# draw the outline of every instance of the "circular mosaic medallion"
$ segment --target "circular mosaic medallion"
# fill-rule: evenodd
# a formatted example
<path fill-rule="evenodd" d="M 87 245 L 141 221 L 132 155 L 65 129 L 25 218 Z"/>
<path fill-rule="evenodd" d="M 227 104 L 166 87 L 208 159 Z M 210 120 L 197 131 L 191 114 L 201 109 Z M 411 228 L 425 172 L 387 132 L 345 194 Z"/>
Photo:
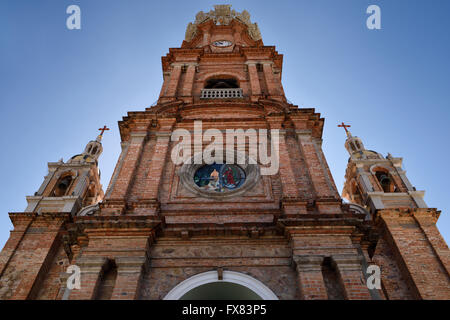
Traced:
<path fill-rule="evenodd" d="M 222 164 L 213 164 L 209 165 L 205 165 L 199 168 L 195 173 L 193 178 L 196 185 L 203 190 L 219 192 L 224 192 L 227 190 L 233 190 L 238 188 L 245 182 L 246 176 L 244 170 L 240 167 L 236 165 Z"/>

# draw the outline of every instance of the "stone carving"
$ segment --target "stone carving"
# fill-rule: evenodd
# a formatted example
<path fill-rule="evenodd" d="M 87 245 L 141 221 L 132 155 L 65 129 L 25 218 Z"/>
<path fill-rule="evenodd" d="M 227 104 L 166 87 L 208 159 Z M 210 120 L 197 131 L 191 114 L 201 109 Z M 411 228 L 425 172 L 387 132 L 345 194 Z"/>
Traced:
<path fill-rule="evenodd" d="M 241 13 L 231 10 L 231 5 L 215 5 L 213 10 L 212 10 L 207 13 L 201 11 L 196 14 L 196 18 L 194 23 L 189 23 L 186 30 L 185 39 L 188 42 L 193 41 L 192 40 L 197 34 L 197 25 L 198 25 L 208 20 L 212 19 L 216 25 L 229 25 L 234 18 L 248 26 L 248 32 L 251 38 L 256 41 L 261 39 L 261 34 L 257 23 L 251 23 L 250 16 L 249 12 L 245 10 Z"/>
<path fill-rule="evenodd" d="M 185 36 L 185 40 L 189 42 L 195 37 L 197 32 L 197 28 L 195 24 L 191 23 L 189 23 L 187 27 Z"/>
<path fill-rule="evenodd" d="M 77 215 L 78 216 L 90 216 L 96 214 L 99 210 L 100 208 L 98 203 L 96 204 L 95 204 L 82 208 Z"/>

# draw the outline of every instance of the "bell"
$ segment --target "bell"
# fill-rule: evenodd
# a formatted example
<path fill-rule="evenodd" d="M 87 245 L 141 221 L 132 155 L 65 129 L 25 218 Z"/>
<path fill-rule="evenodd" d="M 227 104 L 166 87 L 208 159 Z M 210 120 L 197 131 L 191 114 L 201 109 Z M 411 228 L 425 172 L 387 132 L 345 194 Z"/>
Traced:
<path fill-rule="evenodd" d="M 64 190 L 68 188 L 70 183 L 70 180 L 66 179 L 64 179 L 58 184 L 58 188 L 62 190 Z"/>
<path fill-rule="evenodd" d="M 383 185 L 389 184 L 391 180 L 390 179 L 387 175 L 384 174 L 380 176 L 380 183 Z"/>

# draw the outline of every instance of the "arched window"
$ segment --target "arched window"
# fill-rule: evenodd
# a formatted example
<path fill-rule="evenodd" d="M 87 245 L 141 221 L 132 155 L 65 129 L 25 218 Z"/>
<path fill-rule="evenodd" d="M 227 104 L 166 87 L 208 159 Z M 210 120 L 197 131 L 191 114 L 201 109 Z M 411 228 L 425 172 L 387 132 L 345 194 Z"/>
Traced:
<path fill-rule="evenodd" d="M 326 257 L 323 261 L 322 266 L 322 273 L 325 286 L 327 294 L 329 300 L 345 300 L 345 292 L 338 272 L 330 257 Z"/>
<path fill-rule="evenodd" d="M 394 183 L 389 173 L 383 170 L 379 170 L 375 172 L 375 175 L 380 185 L 384 192 L 395 192 L 396 190 L 395 184 Z"/>
<path fill-rule="evenodd" d="M 259 64 L 256 64 L 256 68 L 258 72 L 263 72 L 263 65 L 261 63 L 257 63 Z"/>
<path fill-rule="evenodd" d="M 239 86 L 237 80 L 233 78 L 213 78 L 215 79 L 210 79 L 206 82 L 205 89 L 224 89 L 235 88 L 239 88 Z"/>
<path fill-rule="evenodd" d="M 96 294 L 95 296 L 95 300 L 110 300 L 114 289 L 117 276 L 117 266 L 113 260 L 108 260 L 104 267 L 100 276 L 99 282 Z"/>
<path fill-rule="evenodd" d="M 71 175 L 67 175 L 65 176 L 60 178 L 56 184 L 52 193 L 51 196 L 58 197 L 60 197 L 66 195 L 71 184 L 73 179 Z"/>

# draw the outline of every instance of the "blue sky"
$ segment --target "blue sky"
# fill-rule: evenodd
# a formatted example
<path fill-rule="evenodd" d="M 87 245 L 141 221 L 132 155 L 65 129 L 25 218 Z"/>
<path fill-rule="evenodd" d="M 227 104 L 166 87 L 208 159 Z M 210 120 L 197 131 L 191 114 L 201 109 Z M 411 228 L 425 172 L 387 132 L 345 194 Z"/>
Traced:
<path fill-rule="evenodd" d="M 288 99 L 301 107 L 314 107 L 325 119 L 323 148 L 338 188 L 341 192 L 348 156 L 344 147 L 345 133 L 335 125 L 343 121 L 350 123 L 352 133 L 362 138 L 366 147 L 384 154 L 404 157 L 404 167 L 411 182 L 419 190 L 424 190 L 427 205 L 443 210 L 437 226 L 446 240 L 450 242 L 450 200 L 448 189 L 450 174 L 447 166 L 450 155 L 448 147 L 450 111 L 449 58 L 450 0 L 403 0 L 389 1 L 342 0 L 280 1 L 228 1 L 236 11 L 248 10 L 260 27 L 264 43 L 276 46 L 279 53 L 284 54 L 283 85 Z M 37 191 L 47 172 L 47 162 L 66 160 L 83 150 L 86 143 L 98 134 L 97 129 L 105 124 L 111 128 L 103 140 L 104 152 L 100 159 L 101 178 L 105 191 L 120 152 L 120 140 L 117 123 L 129 111 L 142 110 L 157 100 L 162 82 L 161 56 L 165 55 L 170 47 L 180 47 L 186 27 L 200 10 L 209 11 L 217 1 L 71 0 L 1 0 L 0 5 L 0 103 L 2 156 L 0 160 L 0 249 L 4 245 L 12 228 L 7 212 L 22 212 L 26 206 L 25 196 Z M 366 8 L 373 3 L 379 5 L 382 13 L 382 30 L 367 30 L 366 25 Z M 81 6 L 82 30 L 66 29 L 66 8 L 73 3 Z"/>

